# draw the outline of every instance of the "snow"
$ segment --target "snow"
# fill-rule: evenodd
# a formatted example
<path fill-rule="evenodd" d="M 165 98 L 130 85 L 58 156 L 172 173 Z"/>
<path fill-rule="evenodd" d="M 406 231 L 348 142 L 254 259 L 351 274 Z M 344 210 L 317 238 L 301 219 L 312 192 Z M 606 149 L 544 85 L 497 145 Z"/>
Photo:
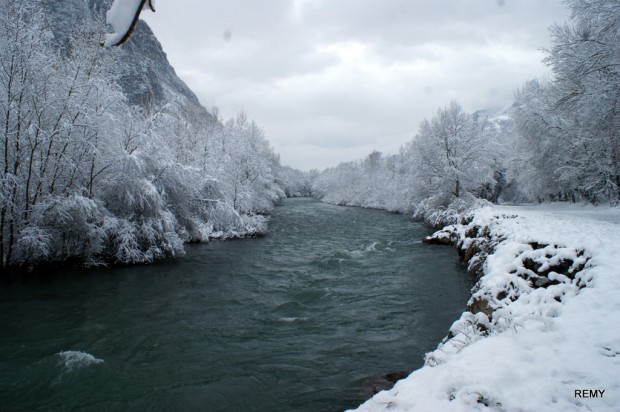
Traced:
<path fill-rule="evenodd" d="M 616 317 L 620 310 L 620 208 L 552 204 L 539 206 L 488 206 L 476 211 L 472 222 L 468 226 L 488 227 L 490 237 L 497 240 L 497 244 L 486 260 L 484 272 L 472 298 L 486 296 L 493 312 L 490 319 L 482 311 L 475 314 L 466 311 L 451 329 L 451 339 L 445 340 L 437 350 L 427 355 L 426 365 L 398 383 L 392 390 L 381 392 L 357 409 L 364 412 L 388 411 L 617 411 L 620 404 L 620 325 Z M 538 274 L 569 258 L 574 263 L 566 275 L 550 271 L 547 276 L 554 284 L 535 288 L 536 273 L 524 267 L 527 259 L 538 267 Z M 604 390 L 603 396 L 596 398 L 575 397 L 575 390 Z M 502 291 L 511 290 L 512 296 L 497 296 Z M 489 329 L 486 337 L 477 324 Z M 586 265 L 584 269 L 575 275 L 570 272 Z"/>
<path fill-rule="evenodd" d="M 108 47 L 115 45 L 123 38 L 130 29 L 136 14 L 140 12 L 141 0 L 115 0 L 107 13 L 106 21 L 113 27 L 115 33 L 109 34 L 106 35 L 105 46 Z M 150 0 L 145 2 L 143 9 L 149 9 L 154 10 L 154 1 Z"/>

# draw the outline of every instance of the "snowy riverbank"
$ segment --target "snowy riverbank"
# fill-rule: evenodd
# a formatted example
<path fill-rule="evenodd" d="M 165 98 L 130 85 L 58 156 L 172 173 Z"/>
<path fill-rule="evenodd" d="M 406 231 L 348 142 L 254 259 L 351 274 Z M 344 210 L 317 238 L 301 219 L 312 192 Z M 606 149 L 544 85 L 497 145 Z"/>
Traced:
<path fill-rule="evenodd" d="M 489 206 L 479 209 L 472 217 L 462 219 L 460 224 L 448 227 L 442 233 L 458 243 L 461 254 L 473 269 L 483 260 L 482 275 L 474 290 L 466 312 L 452 326 L 448 338 L 433 352 L 427 354 L 425 366 L 398 383 L 393 389 L 379 393 L 360 407 L 358 411 L 470 411 L 474 410 L 515 411 L 616 411 L 620 401 L 620 329 L 617 318 L 620 306 L 620 208 L 552 204 L 537 206 Z"/>

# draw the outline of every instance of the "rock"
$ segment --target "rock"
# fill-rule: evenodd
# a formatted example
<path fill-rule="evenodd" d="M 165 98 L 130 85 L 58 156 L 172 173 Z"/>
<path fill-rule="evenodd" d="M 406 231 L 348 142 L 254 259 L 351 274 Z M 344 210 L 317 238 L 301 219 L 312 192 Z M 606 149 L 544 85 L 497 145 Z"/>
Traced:
<path fill-rule="evenodd" d="M 538 277 L 534 283 L 534 286 L 538 288 L 541 287 L 545 287 L 551 283 L 551 282 L 548 278 L 544 277 Z"/>
<path fill-rule="evenodd" d="M 485 300 L 476 298 L 472 303 L 468 305 L 467 310 L 473 314 L 479 313 L 483 313 L 489 317 L 490 318 L 493 312 L 493 310 L 489 305 L 489 303 Z"/>
<path fill-rule="evenodd" d="M 464 263 L 468 263 L 474 256 L 476 254 L 480 251 L 476 242 L 474 241 L 469 244 L 462 257 L 462 259 Z"/>
<path fill-rule="evenodd" d="M 567 259 L 563 259 L 556 265 L 550 266 L 547 273 L 554 272 L 564 275 L 574 280 L 575 274 L 571 269 L 574 264 L 573 260 Z"/>
<path fill-rule="evenodd" d="M 461 260 L 463 260 L 465 250 L 463 247 L 463 243 L 464 245 L 463 239 L 459 239 L 456 245 L 456 250 L 458 255 Z"/>
<path fill-rule="evenodd" d="M 547 244 L 543 244 L 536 242 L 530 242 L 529 244 L 532 248 L 534 250 L 542 249 L 548 246 Z"/>
<path fill-rule="evenodd" d="M 486 260 L 487 256 L 487 252 L 482 252 L 476 256 L 473 260 L 470 260 L 468 267 L 468 272 L 472 275 L 474 279 L 478 280 L 484 273 L 484 264 Z"/>
<path fill-rule="evenodd" d="M 448 245 L 448 246 L 452 245 L 452 238 L 450 233 L 449 232 L 445 232 L 441 231 L 443 232 L 437 232 L 434 234 L 423 239 L 422 242 L 427 244 L 442 245 Z"/>
<path fill-rule="evenodd" d="M 398 381 L 407 377 L 411 373 L 408 371 L 394 371 L 372 377 L 364 381 L 363 386 L 363 390 L 365 398 L 369 398 L 381 391 L 391 389 Z"/>
<path fill-rule="evenodd" d="M 536 262 L 532 259 L 531 258 L 527 258 L 523 260 L 523 267 L 537 274 L 540 267 L 540 264 Z"/>
<path fill-rule="evenodd" d="M 477 238 L 480 230 L 480 227 L 478 226 L 473 226 L 466 231 L 465 236 L 469 238 Z"/>

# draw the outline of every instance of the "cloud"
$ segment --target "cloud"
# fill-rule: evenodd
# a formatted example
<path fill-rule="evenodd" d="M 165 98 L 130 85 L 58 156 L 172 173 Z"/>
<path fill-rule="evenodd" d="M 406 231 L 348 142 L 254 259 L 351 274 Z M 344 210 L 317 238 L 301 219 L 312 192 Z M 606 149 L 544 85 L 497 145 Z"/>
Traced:
<path fill-rule="evenodd" d="M 146 16 L 177 71 L 207 107 L 218 105 L 222 114 L 229 117 L 242 110 L 263 127 L 284 164 L 304 169 L 325 167 L 364 156 L 373 149 L 391 153 L 414 136 L 420 121 L 453 99 L 459 100 L 467 110 L 509 106 L 514 92 L 527 79 L 544 75 L 547 69 L 540 61 L 549 42 L 547 27 L 553 22 L 567 19 L 562 0 L 419 0 L 414 3 L 406 0 L 273 0 L 268 3 L 243 0 L 216 2 L 187 0 L 176 4 L 162 2 L 156 15 Z"/>

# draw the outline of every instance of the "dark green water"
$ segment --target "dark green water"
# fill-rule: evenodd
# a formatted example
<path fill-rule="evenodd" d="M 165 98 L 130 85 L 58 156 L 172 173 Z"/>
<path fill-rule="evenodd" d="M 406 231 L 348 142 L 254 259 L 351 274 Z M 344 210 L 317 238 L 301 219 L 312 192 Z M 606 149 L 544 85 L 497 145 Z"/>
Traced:
<path fill-rule="evenodd" d="M 289 199 L 274 211 L 270 235 L 264 238 L 210 243 L 188 247 L 187 258 L 148 266 L 58 273 L 51 277 L 0 285 L 0 412 L 23 410 L 167 411 L 337 411 L 357 406 L 369 394 L 364 388 L 373 376 L 396 370 L 412 370 L 422 365 L 423 353 L 434 349 L 464 308 L 470 286 L 452 248 L 423 245 L 418 240 L 430 231 L 404 216 L 377 211 L 327 205 L 308 199 Z"/>

